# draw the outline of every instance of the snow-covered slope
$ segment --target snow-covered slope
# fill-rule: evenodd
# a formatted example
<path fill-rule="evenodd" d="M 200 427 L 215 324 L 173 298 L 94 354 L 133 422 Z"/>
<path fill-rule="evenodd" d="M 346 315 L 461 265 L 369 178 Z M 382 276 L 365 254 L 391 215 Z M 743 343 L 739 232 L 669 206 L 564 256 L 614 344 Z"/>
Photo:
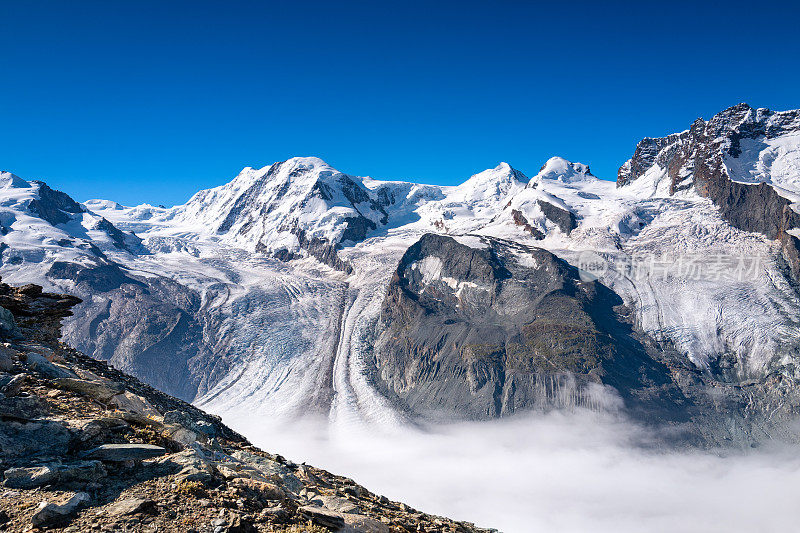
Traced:
<path fill-rule="evenodd" d="M 387 215 L 378 198 L 370 193 L 360 180 L 338 172 L 318 158 L 295 158 L 260 169 L 246 168 L 228 184 L 217 188 L 199 192 L 176 212 L 176 219 L 188 225 L 195 224 L 254 250 L 298 252 L 301 248 L 300 241 L 317 239 L 332 243 L 361 241 L 367 232 L 387 223 Z"/>
<path fill-rule="evenodd" d="M 117 253 L 129 255 L 139 247 L 139 239 L 133 235 L 122 232 L 107 220 L 79 204 L 63 192 L 53 190 L 42 182 L 25 180 L 8 172 L 0 172 L 0 233 L 2 237 L 3 263 L 14 266 L 13 271 L 3 274 L 16 282 L 26 281 L 27 270 L 33 266 L 38 269 L 44 264 L 49 266 L 53 261 L 104 261 L 104 253 Z"/>

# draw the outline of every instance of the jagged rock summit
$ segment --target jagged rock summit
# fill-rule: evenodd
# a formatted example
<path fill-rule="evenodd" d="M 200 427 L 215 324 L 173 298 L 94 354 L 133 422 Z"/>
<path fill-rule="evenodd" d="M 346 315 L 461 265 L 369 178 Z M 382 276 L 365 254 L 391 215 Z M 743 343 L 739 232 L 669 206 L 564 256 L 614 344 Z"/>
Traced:
<path fill-rule="evenodd" d="M 619 168 L 617 186 L 630 188 L 641 193 L 673 195 L 682 191 L 692 191 L 713 201 L 726 221 L 735 227 L 745 231 L 762 233 L 771 239 L 780 239 L 796 278 L 800 272 L 800 241 L 797 237 L 800 231 L 800 142 L 800 110 L 776 112 L 763 108 L 754 109 L 743 102 L 717 114 L 709 120 L 697 119 L 688 130 L 662 138 L 646 138 L 640 141 L 632 158 Z"/>

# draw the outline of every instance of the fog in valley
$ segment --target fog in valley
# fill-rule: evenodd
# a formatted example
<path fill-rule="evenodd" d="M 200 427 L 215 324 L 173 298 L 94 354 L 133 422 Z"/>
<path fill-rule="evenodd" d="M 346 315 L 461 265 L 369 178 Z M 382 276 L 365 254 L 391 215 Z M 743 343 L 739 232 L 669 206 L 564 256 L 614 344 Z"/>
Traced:
<path fill-rule="evenodd" d="M 646 431 L 615 416 L 584 412 L 532 414 L 495 421 L 451 424 L 425 428 L 399 428 L 389 431 L 355 425 L 330 424 L 327 420 L 310 420 L 270 428 L 255 417 L 226 420 L 262 448 L 350 477 L 371 490 L 429 513 L 439 514 L 512 533 L 543 531 L 582 532 L 632 532 L 787 531 L 795 528 L 800 518 L 797 496 L 800 485 L 800 456 L 795 449 L 776 446 L 737 452 L 666 450 Z"/>

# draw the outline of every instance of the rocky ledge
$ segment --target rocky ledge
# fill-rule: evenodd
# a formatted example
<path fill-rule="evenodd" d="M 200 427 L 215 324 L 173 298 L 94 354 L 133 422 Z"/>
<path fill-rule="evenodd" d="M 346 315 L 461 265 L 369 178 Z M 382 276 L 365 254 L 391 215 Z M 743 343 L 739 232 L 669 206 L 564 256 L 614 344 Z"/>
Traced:
<path fill-rule="evenodd" d="M 0 283 L 0 371 L 0 470 L 4 487 L 0 489 L 0 530 L 16 532 L 44 529 L 67 531 L 174 531 L 204 533 L 273 531 L 428 532 L 463 532 L 486 531 L 469 524 L 426 514 L 376 494 L 348 479 L 304 464 L 299 465 L 253 446 L 214 417 L 146 385 L 59 342 L 60 322 L 80 300 L 69 296 L 43 293 L 41 287 L 30 285 L 16 288 Z"/>

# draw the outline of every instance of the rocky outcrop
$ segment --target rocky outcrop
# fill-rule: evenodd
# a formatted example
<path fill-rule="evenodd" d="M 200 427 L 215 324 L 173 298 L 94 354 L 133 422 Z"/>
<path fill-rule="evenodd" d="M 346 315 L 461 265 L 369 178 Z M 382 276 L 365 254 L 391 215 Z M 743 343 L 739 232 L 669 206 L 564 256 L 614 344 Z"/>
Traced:
<path fill-rule="evenodd" d="M 6 490 L 0 501 L 0 530 L 18 532 L 34 529 L 155 531 L 235 533 L 284 530 L 375 532 L 403 531 L 458 532 L 486 531 L 469 524 L 425 514 L 375 494 L 346 478 L 258 450 L 212 415 L 154 389 L 100 361 L 96 361 L 58 341 L 60 322 L 80 299 L 43 292 L 39 286 L 12 287 L 0 283 L 0 304 L 12 313 L 18 335 L 0 334 L 0 355 L 6 363 L 0 370 L 0 478 Z"/>
<path fill-rule="evenodd" d="M 683 132 L 679 134 L 674 134 L 661 138 L 654 138 L 646 137 L 638 143 L 632 158 L 622 165 L 618 171 L 617 186 L 625 186 L 642 176 L 645 172 L 657 164 L 662 168 L 678 168 L 671 165 L 672 159 L 681 148 L 689 136 L 688 132 Z"/>
<path fill-rule="evenodd" d="M 346 261 L 342 260 L 339 256 L 338 251 L 341 247 L 340 243 L 331 242 L 327 240 L 318 238 L 308 238 L 306 232 L 295 225 L 288 229 L 297 239 L 299 247 L 308 254 L 329 267 L 349 274 L 353 272 L 352 266 Z M 264 253 L 283 261 L 288 261 L 302 257 L 300 254 L 283 249 L 273 251 L 259 242 L 256 246 L 256 251 Z M 370 228 L 365 227 L 364 222 L 357 219 L 350 219 L 345 235 L 353 236 L 350 232 L 351 228 L 360 228 L 356 232 L 365 235 Z"/>
<path fill-rule="evenodd" d="M 38 198 L 34 198 L 29 205 L 29 209 L 38 216 L 53 225 L 65 223 L 71 220 L 71 214 L 82 213 L 86 211 L 82 206 L 73 200 L 70 196 L 63 192 L 52 189 L 43 182 L 31 182 L 39 185 Z"/>
<path fill-rule="evenodd" d="M 545 234 L 538 229 L 532 226 L 527 219 L 520 210 L 514 209 L 512 211 L 512 220 L 517 226 L 521 226 L 524 230 L 530 234 L 539 241 L 545 238 Z"/>
<path fill-rule="evenodd" d="M 780 137 L 800 132 L 800 110 L 775 113 L 767 109 L 754 109 L 746 104 L 738 104 L 716 115 L 708 121 L 697 119 L 687 131 L 662 138 L 645 138 L 638 144 L 633 156 L 618 171 L 617 186 L 624 186 L 632 183 L 654 169 L 667 177 L 670 194 L 691 188 L 701 195 L 710 199 L 717 205 L 723 218 L 738 229 L 761 233 L 772 239 L 780 239 L 784 245 L 792 270 L 796 274 L 800 268 L 791 250 L 792 240 L 785 236 L 787 231 L 800 226 L 800 216 L 791 206 L 793 201 L 777 190 L 768 176 L 756 177 L 751 184 L 732 179 L 729 165 L 736 165 L 740 159 L 753 158 L 753 154 L 744 154 L 742 148 L 745 140 L 763 144 Z"/>
<path fill-rule="evenodd" d="M 577 221 L 575 216 L 571 211 L 564 209 L 544 200 L 538 200 L 537 202 L 545 217 L 555 224 L 565 235 L 569 235 L 573 229 L 577 228 Z"/>

